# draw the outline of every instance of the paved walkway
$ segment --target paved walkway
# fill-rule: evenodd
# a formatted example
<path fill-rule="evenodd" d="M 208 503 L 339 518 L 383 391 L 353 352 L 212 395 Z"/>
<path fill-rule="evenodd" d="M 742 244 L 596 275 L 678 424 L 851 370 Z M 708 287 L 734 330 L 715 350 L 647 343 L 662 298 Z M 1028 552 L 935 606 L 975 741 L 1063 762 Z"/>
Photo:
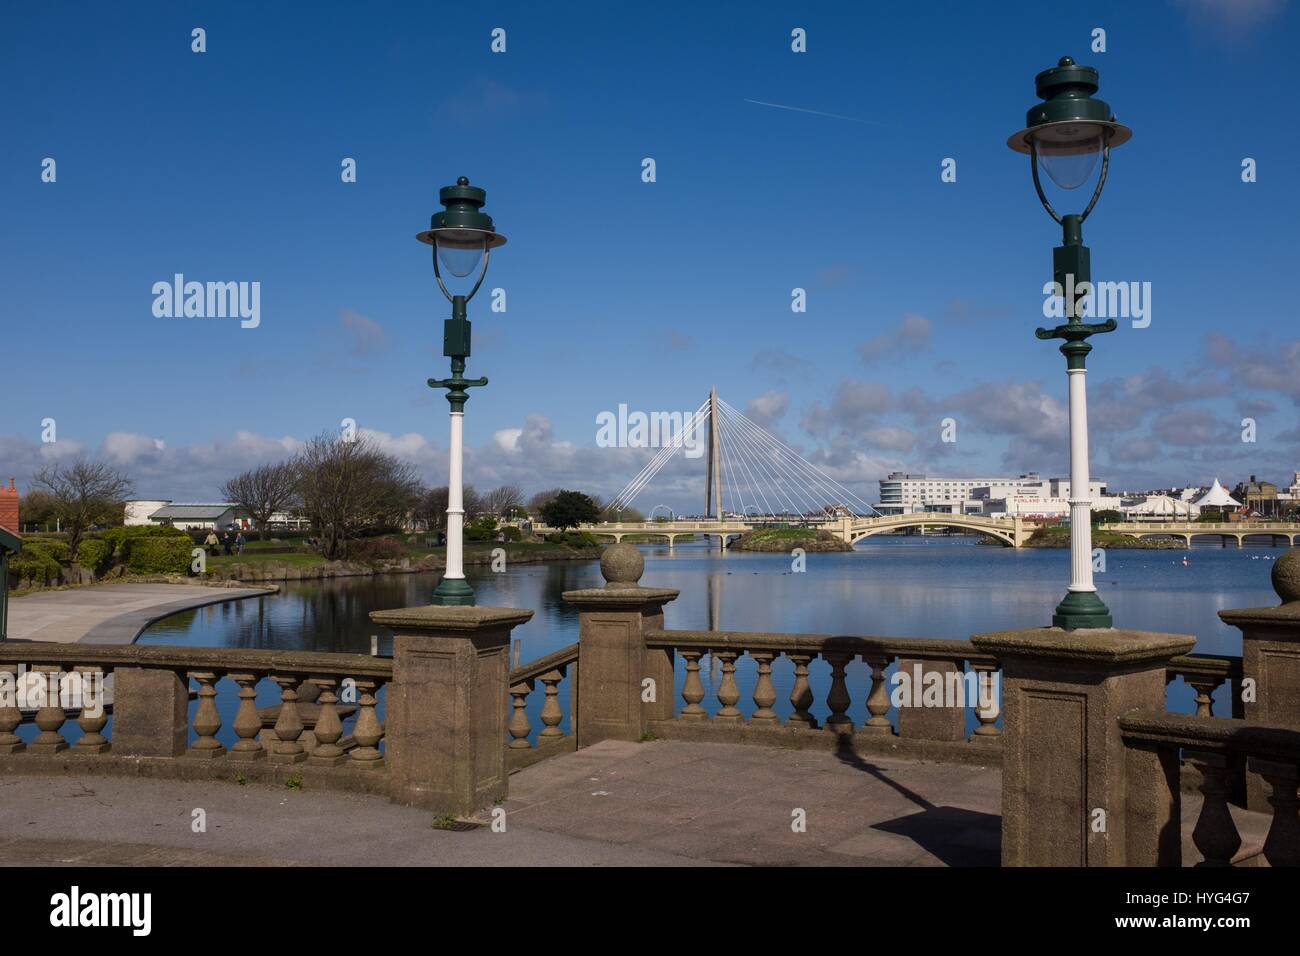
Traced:
<path fill-rule="evenodd" d="M 219 782 L 182 782 L 143 778 L 0 776 L 0 865 L 239 865 L 632 866 L 735 864 L 877 866 L 997 866 L 1000 854 L 1000 770 L 748 746 L 658 741 L 644 744 L 609 742 L 548 759 L 512 775 L 503 833 L 486 826 L 462 832 L 433 829 L 429 812 L 394 806 L 381 797 Z M 1239 859 L 1259 852 L 1270 817 L 1232 809 L 1244 844 Z M 1184 865 L 1200 860 L 1189 838 L 1201 808 L 1198 795 L 1183 794 Z M 192 832 L 195 809 L 206 811 L 206 833 Z M 800 817 L 807 822 L 802 833 L 791 826 Z"/>
<path fill-rule="evenodd" d="M 38 592 L 10 600 L 8 634 L 10 640 L 69 643 L 130 644 L 149 623 L 174 613 L 205 605 L 267 594 L 266 588 L 228 588 L 162 583 L 124 583 Z"/>

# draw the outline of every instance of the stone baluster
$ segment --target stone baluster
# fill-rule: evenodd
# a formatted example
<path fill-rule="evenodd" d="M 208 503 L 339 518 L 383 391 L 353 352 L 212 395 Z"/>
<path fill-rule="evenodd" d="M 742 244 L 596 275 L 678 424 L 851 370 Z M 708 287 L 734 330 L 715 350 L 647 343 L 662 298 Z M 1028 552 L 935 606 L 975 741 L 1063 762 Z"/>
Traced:
<path fill-rule="evenodd" d="M 565 676 L 563 669 L 554 669 L 543 674 L 538 678 L 543 684 L 545 697 L 541 713 L 543 728 L 539 733 L 539 739 L 564 738 L 565 734 L 559 725 L 564 715 L 558 699 L 559 690 L 558 686 Z"/>
<path fill-rule="evenodd" d="M 699 650 L 684 650 L 680 652 L 685 662 L 686 675 L 682 693 L 685 704 L 679 716 L 686 719 L 705 719 L 707 714 L 701 703 L 705 695 L 704 689 L 700 676 L 700 660 L 704 652 Z"/>
<path fill-rule="evenodd" d="M 734 723 L 742 720 L 742 712 L 735 706 L 740 697 L 739 689 L 735 679 L 735 663 L 739 653 L 733 651 L 716 652 L 715 657 L 721 662 L 722 677 L 717 692 L 718 702 L 722 705 L 715 716 L 715 720 Z"/>
<path fill-rule="evenodd" d="M 871 715 L 861 729 L 865 733 L 892 735 L 893 728 L 887 717 L 890 704 L 885 671 L 889 663 L 889 657 L 879 654 L 863 655 L 864 660 L 871 668 L 872 686 L 865 705 Z"/>
<path fill-rule="evenodd" d="M 239 739 L 231 749 L 230 758 L 242 760 L 259 760 L 265 758 L 266 750 L 256 739 L 262 728 L 262 724 L 256 705 L 256 685 L 259 680 L 259 675 L 247 672 L 239 672 L 226 675 L 239 686 L 239 702 L 234 722 L 233 728 Z"/>
<path fill-rule="evenodd" d="M 839 652 L 831 652 L 824 655 L 832 670 L 832 682 L 827 698 L 827 705 L 831 712 L 825 723 L 825 730 L 841 734 L 851 734 L 853 729 L 852 721 L 847 715 L 847 710 L 851 703 L 846 681 L 846 668 L 853 655 Z"/>
<path fill-rule="evenodd" d="M 80 711 L 78 723 L 83 733 L 72 752 L 81 755 L 97 755 L 108 753 L 112 747 L 102 732 L 109 720 L 105 703 L 105 675 L 99 666 L 75 666 L 74 671 L 80 682 Z"/>
<path fill-rule="evenodd" d="M 1295 763 L 1287 763 L 1251 758 L 1249 762 L 1250 771 L 1260 775 L 1270 787 L 1269 801 L 1273 809 L 1273 818 L 1263 849 L 1264 857 L 1272 867 L 1291 867 L 1300 866 L 1300 803 L 1297 799 L 1297 788 L 1300 783 L 1300 767 Z"/>
<path fill-rule="evenodd" d="M 788 656 L 794 665 L 795 671 L 795 679 L 789 696 L 793 711 L 787 722 L 787 726 L 815 729 L 819 726 L 810 712 L 814 699 L 808 679 L 808 666 L 815 655 L 807 654 L 789 654 Z"/>
<path fill-rule="evenodd" d="M 0 680 L 0 754 L 15 754 L 26 750 L 26 745 L 14 732 L 21 723 L 22 715 L 18 705 L 17 677 L 18 669 L 16 665 L 0 665 L 0 675 L 4 675 Z"/>
<path fill-rule="evenodd" d="M 1222 681 L 1218 678 L 1206 677 L 1197 677 L 1184 675 L 1185 682 L 1194 690 L 1196 710 L 1195 715 L 1199 717 L 1213 717 L 1213 703 L 1212 696 L 1213 692 Z"/>
<path fill-rule="evenodd" d="M 61 666 L 52 664 L 46 665 L 33 665 L 27 679 L 29 688 L 36 687 L 40 696 L 41 706 L 37 709 L 34 722 L 41 732 L 29 747 L 33 754 L 55 754 L 67 749 L 69 745 L 60 730 L 68 718 L 60 700 L 60 683 L 62 676 Z"/>
<path fill-rule="evenodd" d="M 532 745 L 528 741 L 531 725 L 526 713 L 527 698 L 535 687 L 534 682 L 530 679 L 511 686 L 509 690 L 512 700 L 513 711 L 507 729 L 512 738 L 508 746 L 512 749 L 530 749 Z"/>
<path fill-rule="evenodd" d="M 1200 790 L 1204 798 L 1202 809 L 1192 835 L 1194 845 L 1202 852 L 1203 860 L 1198 866 L 1229 866 L 1242 841 L 1230 813 L 1227 799 L 1230 762 L 1225 754 L 1187 751 L 1186 756 L 1201 774 Z"/>
<path fill-rule="evenodd" d="M 339 681 L 335 677 L 312 677 L 308 684 L 318 689 L 318 714 L 313 729 L 316 744 L 309 758 L 310 763 L 317 766 L 337 766 L 345 762 L 346 758 L 343 748 L 337 743 L 342 736 L 342 723 L 338 713 L 337 704 L 338 699 L 336 689 Z"/>
<path fill-rule="evenodd" d="M 972 663 L 971 668 L 977 673 L 977 698 L 974 703 L 975 715 L 979 723 L 972 736 L 972 740 L 989 740 L 997 738 L 1002 733 L 996 725 L 1001 710 L 998 689 L 998 665 L 993 663 Z"/>
<path fill-rule="evenodd" d="M 196 758 L 209 759 L 225 755 L 226 749 L 215 736 L 223 724 L 215 703 L 217 693 L 215 687 L 222 675 L 215 671 L 191 671 L 186 675 L 198 683 L 198 704 L 193 722 L 193 728 L 198 737 L 185 755 Z"/>
<path fill-rule="evenodd" d="M 777 713 L 771 708 L 777 698 L 772 680 L 772 663 L 776 656 L 775 652 L 751 652 L 757 664 L 758 677 L 753 694 L 755 708 L 751 716 L 751 722 L 775 726 L 778 720 Z"/>
<path fill-rule="evenodd" d="M 352 734 L 357 746 L 349 752 L 352 767 L 362 769 L 380 769 L 383 765 L 383 755 L 377 745 L 384 735 L 384 728 L 376 713 L 377 696 L 379 681 L 358 678 L 355 683 L 359 697 L 358 704 L 358 712 Z"/>
<path fill-rule="evenodd" d="M 297 763 L 306 759 L 307 755 L 299 739 L 304 731 L 304 724 L 297 707 L 298 697 L 297 688 L 303 682 L 298 676 L 285 674 L 274 675 L 270 677 L 281 689 L 281 701 L 279 714 L 274 729 L 277 741 L 270 755 L 272 761 L 280 763 Z"/>

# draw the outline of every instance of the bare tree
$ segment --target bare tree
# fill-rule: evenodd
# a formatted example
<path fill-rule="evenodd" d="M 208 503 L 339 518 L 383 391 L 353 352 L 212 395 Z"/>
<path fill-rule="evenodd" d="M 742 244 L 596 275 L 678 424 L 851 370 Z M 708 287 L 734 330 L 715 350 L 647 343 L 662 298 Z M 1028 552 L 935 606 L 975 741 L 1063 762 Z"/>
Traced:
<path fill-rule="evenodd" d="M 528 506 L 530 513 L 537 515 L 540 509 L 554 499 L 559 494 L 562 489 L 554 488 L 537 492 L 529 499 Z"/>
<path fill-rule="evenodd" d="M 264 537 L 272 515 L 287 508 L 294 502 L 298 477 L 294 462 L 288 461 L 275 464 L 264 464 L 228 480 L 220 489 L 227 500 L 238 504 L 248 512 L 260 537 Z"/>
<path fill-rule="evenodd" d="M 443 530 L 445 526 L 445 515 L 448 504 L 448 489 L 446 485 L 424 489 L 416 503 L 414 510 L 415 517 L 424 522 L 428 530 L 432 531 Z"/>
<path fill-rule="evenodd" d="M 484 494 L 482 501 L 484 511 L 499 516 L 505 516 L 506 512 L 513 506 L 523 504 L 523 491 L 515 485 L 504 485 L 493 489 Z"/>
<path fill-rule="evenodd" d="M 334 559 L 341 555 L 347 541 L 366 528 L 401 522 L 419 499 L 420 486 L 412 466 L 380 450 L 369 437 L 363 436 L 349 441 L 328 432 L 309 440 L 296 459 L 300 508 L 321 538 L 321 548 L 325 558 Z"/>
<path fill-rule="evenodd" d="M 133 483 L 106 463 L 81 459 L 67 466 L 56 464 L 45 465 L 35 476 L 35 486 L 48 494 L 53 512 L 68 535 L 70 557 L 75 560 L 82 537 L 93 525 L 121 521 L 123 501 L 133 490 Z"/>

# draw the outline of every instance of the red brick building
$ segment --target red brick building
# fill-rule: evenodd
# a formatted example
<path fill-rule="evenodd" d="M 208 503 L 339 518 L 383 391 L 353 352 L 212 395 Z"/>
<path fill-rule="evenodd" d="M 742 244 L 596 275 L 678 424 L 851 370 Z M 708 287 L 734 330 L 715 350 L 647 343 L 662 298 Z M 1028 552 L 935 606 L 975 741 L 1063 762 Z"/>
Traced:
<path fill-rule="evenodd" d="M 20 533 L 19 514 L 19 493 L 15 485 L 15 479 L 11 477 L 7 488 L 0 486 L 0 528 L 4 528 L 15 534 Z"/>

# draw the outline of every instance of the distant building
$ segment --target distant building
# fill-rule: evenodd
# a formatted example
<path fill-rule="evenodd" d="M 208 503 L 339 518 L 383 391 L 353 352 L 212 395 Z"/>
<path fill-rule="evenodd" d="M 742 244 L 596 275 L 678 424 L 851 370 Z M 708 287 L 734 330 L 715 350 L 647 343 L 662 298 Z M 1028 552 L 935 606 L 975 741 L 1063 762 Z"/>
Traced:
<path fill-rule="evenodd" d="M 947 513 L 1001 517 L 1010 516 L 1053 518 L 1069 515 L 1070 480 L 1062 478 L 1043 479 L 1036 473 L 1026 473 L 1014 478 L 950 478 L 895 472 L 880 481 L 880 500 L 876 507 L 882 514 Z M 1119 508 L 1120 499 L 1107 496 L 1104 480 L 1092 480 L 1088 486 L 1094 509 Z"/>
<path fill-rule="evenodd" d="M 1195 504 L 1202 509 L 1210 508 L 1221 511 L 1227 511 L 1241 507 L 1241 502 L 1233 498 L 1219 482 L 1216 476 L 1210 489 L 1196 499 Z"/>
<path fill-rule="evenodd" d="M 1243 503 L 1250 512 L 1258 514 L 1266 518 L 1276 517 L 1279 512 L 1278 489 L 1276 485 L 1270 482 L 1257 480 L 1255 475 L 1251 475 L 1248 482 L 1239 483 L 1232 494 Z"/>
<path fill-rule="evenodd" d="M 167 499 L 133 499 L 125 502 L 125 525 L 168 525 L 183 530 L 249 530 L 252 526 L 252 520 L 242 506 L 232 503 L 176 503 Z M 268 525 L 271 530 L 304 530 L 310 527 L 309 520 L 284 512 L 274 512 L 270 517 Z"/>

